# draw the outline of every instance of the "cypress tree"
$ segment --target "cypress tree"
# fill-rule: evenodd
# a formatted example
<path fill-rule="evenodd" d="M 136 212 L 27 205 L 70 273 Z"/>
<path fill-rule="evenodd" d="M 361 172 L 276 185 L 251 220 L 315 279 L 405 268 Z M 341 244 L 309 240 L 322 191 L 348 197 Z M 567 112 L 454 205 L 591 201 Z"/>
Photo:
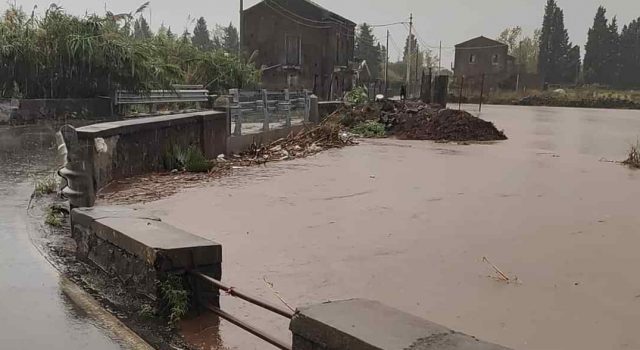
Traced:
<path fill-rule="evenodd" d="M 191 38 L 193 45 L 200 49 L 205 51 L 213 49 L 213 43 L 212 43 L 206 21 L 203 17 L 200 17 L 197 22 L 195 27 L 193 31 L 193 35 Z"/>
<path fill-rule="evenodd" d="M 378 78 L 381 71 L 381 48 L 379 44 L 376 45 L 376 41 L 371 28 L 367 23 L 363 23 L 360 27 L 356 35 L 354 56 L 362 60 L 366 61 L 373 78 Z"/>
<path fill-rule="evenodd" d="M 553 28 L 554 14 L 557 7 L 555 0 L 548 0 L 546 5 L 545 10 L 539 44 L 538 72 L 544 77 L 545 81 L 551 69 L 552 61 L 552 54 L 551 39 Z"/>
<path fill-rule="evenodd" d="M 619 81 L 621 86 L 627 88 L 640 87 L 640 17 L 629 24 L 624 26 L 621 32 L 620 39 L 620 79 Z"/>
<path fill-rule="evenodd" d="M 594 18 L 593 26 L 589 29 L 587 42 L 585 47 L 584 72 L 585 82 L 590 83 L 605 83 L 608 42 L 610 35 L 609 28 L 606 17 L 606 9 L 600 5 Z"/>

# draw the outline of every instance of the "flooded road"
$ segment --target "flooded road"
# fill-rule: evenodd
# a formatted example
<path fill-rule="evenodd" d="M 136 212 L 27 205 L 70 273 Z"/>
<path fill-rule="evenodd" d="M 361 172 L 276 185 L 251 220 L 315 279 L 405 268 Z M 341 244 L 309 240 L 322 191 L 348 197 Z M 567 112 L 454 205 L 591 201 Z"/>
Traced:
<path fill-rule="evenodd" d="M 640 172 L 604 160 L 624 160 L 628 146 L 640 136 L 640 111 L 485 106 L 482 118 L 494 121 L 511 139 L 494 144 L 458 145 L 416 141 L 368 140 L 358 146 L 324 152 L 314 157 L 245 170 L 210 187 L 189 190 L 170 198 L 146 205 L 169 223 L 224 244 L 223 276 L 226 282 L 279 304 L 265 281 L 269 281 L 288 303 L 297 306 L 329 300 L 359 297 L 374 299 L 438 323 L 515 349 L 640 349 L 640 274 L 636 271 L 640 263 Z M 223 295 L 222 304 L 225 310 L 287 340 L 287 321 Z M 268 349 L 268 345 L 221 321 L 221 338 L 226 347 L 241 349 Z M 484 256 L 518 283 L 507 284 L 496 279 Z"/>
<path fill-rule="evenodd" d="M 0 281 L 0 349 L 120 349 L 119 345 L 107 337 L 82 314 L 60 290 L 58 273 L 30 241 L 38 236 L 33 231 L 34 227 L 43 222 L 42 218 L 35 218 L 26 211 L 33 188 L 33 176 L 51 174 L 54 167 L 55 152 L 54 128 L 43 126 L 29 126 L 12 128 L 0 127 Z"/>

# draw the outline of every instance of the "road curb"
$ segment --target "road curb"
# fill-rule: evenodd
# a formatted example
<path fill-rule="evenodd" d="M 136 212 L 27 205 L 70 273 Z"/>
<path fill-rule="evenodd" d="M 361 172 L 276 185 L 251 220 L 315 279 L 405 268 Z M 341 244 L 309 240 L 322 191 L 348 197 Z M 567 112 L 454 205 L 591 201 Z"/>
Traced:
<path fill-rule="evenodd" d="M 92 318 L 99 323 L 102 328 L 109 332 L 111 336 L 120 341 L 123 348 L 134 350 L 153 350 L 154 348 L 117 318 L 102 307 L 102 305 L 90 295 L 69 279 L 61 275 L 60 283 L 60 287 L 63 293 L 69 297 L 73 302 L 83 310 Z"/>

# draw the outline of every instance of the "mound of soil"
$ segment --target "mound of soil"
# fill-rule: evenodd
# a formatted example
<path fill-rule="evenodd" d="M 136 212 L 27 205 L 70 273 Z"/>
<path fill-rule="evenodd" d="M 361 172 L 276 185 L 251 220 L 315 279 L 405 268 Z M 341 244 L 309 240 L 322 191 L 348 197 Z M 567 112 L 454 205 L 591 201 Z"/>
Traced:
<path fill-rule="evenodd" d="M 503 132 L 498 130 L 492 123 L 473 116 L 469 112 L 447 109 L 435 110 L 426 108 L 416 113 L 404 113 L 398 117 L 391 131 L 395 136 L 401 139 L 422 140 L 451 141 L 484 141 L 505 140 L 507 138 Z"/>

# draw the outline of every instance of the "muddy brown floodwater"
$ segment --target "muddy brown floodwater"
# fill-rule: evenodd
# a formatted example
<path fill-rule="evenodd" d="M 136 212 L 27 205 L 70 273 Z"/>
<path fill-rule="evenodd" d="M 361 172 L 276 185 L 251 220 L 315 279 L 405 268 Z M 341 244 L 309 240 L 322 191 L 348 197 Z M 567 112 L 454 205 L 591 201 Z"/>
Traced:
<path fill-rule="evenodd" d="M 418 141 L 371 140 L 354 147 L 328 151 L 313 157 L 241 171 L 208 187 L 188 190 L 173 197 L 141 206 L 155 210 L 165 221 L 223 244 L 224 257 L 223 280 L 278 304 L 264 280 L 270 281 L 287 302 L 297 306 L 329 300 L 359 297 L 375 299 L 416 315 L 493 342 L 518 349 L 640 349 L 640 295 L 640 172 L 604 160 L 624 160 L 628 146 L 640 136 L 640 111 L 487 106 L 481 116 L 505 131 L 510 140 L 491 144 L 457 145 Z M 224 309 L 285 339 L 290 339 L 286 321 L 226 296 L 221 300 Z M 223 321 L 219 332 L 225 347 L 241 349 L 265 349 L 269 346 Z M 508 284 L 491 277 L 495 273 L 481 258 L 486 257 L 517 283 Z"/>
<path fill-rule="evenodd" d="M 59 274 L 38 249 L 43 218 L 26 210 L 33 188 L 33 177 L 53 174 L 55 154 L 55 127 L 43 125 L 10 128 L 0 126 L 0 349 L 31 349 L 76 350 L 86 349 L 107 350 L 122 348 L 118 342 L 109 338 L 78 308 L 61 292 Z"/>

